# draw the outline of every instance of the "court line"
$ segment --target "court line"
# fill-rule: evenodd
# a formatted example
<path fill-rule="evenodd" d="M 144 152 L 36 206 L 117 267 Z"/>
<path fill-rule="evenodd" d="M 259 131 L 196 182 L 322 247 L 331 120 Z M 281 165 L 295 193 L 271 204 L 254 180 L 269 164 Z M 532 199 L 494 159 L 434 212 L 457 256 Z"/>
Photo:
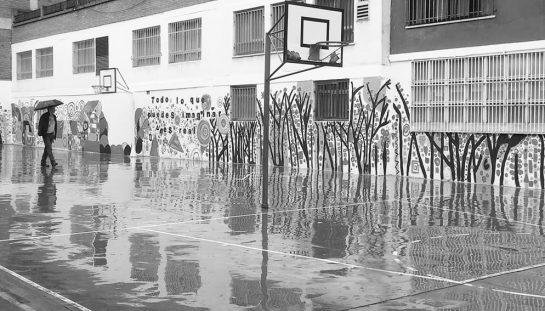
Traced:
<path fill-rule="evenodd" d="M 337 261 L 321 258 L 311 257 L 298 254 L 293 254 L 272 250 L 226 242 L 180 234 L 171 233 L 167 232 L 149 229 L 142 229 L 140 230 L 160 234 L 169 235 L 171 236 L 211 243 L 218 244 L 222 246 L 230 246 L 261 252 L 266 251 L 264 252 L 275 254 L 291 257 L 295 257 L 305 259 L 307 259 L 345 266 L 351 268 L 358 268 L 371 271 L 392 274 L 414 277 L 436 281 L 447 282 L 455 284 L 459 284 L 460 282 L 430 275 L 427 276 L 410 273 L 393 271 L 363 266 L 349 263 L 345 263 Z"/>
<path fill-rule="evenodd" d="M 494 216 L 486 215 L 474 212 L 459 210 L 452 209 L 448 208 L 437 207 L 432 205 L 414 202 L 413 204 L 419 205 L 424 207 L 428 207 L 445 211 L 457 212 L 460 213 L 473 215 L 488 218 L 494 218 L 500 220 L 505 220 L 514 223 L 516 223 L 540 228 L 539 224 L 534 224 L 515 220 L 507 219 L 496 216 Z"/>
<path fill-rule="evenodd" d="M 48 295 L 60 300 L 66 304 L 71 306 L 81 311 L 91 311 L 91 310 L 65 297 L 36 283 L 0 265 L 0 270 L 4 272 L 33 287 L 43 292 Z"/>
<path fill-rule="evenodd" d="M 18 308 L 19 308 L 24 311 L 37 311 L 37 310 L 29 306 L 18 301 L 6 293 L 1 291 L 0 292 L 0 297 Z"/>
<path fill-rule="evenodd" d="M 362 205 L 393 202 L 401 202 L 405 200 L 430 198 L 433 196 L 425 196 L 423 197 L 410 197 L 401 199 L 397 199 L 377 201 L 369 201 L 357 203 L 353 203 L 338 205 L 323 206 L 286 210 L 271 210 L 266 212 L 229 216 L 212 217 L 205 219 L 195 219 L 178 222 L 167 222 L 163 223 L 129 227 L 119 229 L 120 231 L 139 230 L 145 228 L 149 228 L 178 225 L 189 223 L 195 223 L 211 221 L 246 217 L 257 216 L 262 216 L 264 213 L 269 215 L 283 213 L 314 210 L 325 209 L 330 209 Z M 82 235 L 87 234 L 111 232 L 115 230 L 90 230 L 92 231 L 87 231 L 72 233 L 55 234 L 49 235 L 26 237 L 0 240 L 0 243 L 5 242 L 16 242 L 60 237 Z M 177 215 L 178 214 L 167 212 L 169 214 Z"/>
<path fill-rule="evenodd" d="M 462 281 L 464 283 L 470 283 L 478 281 L 481 281 L 490 278 L 497 277 L 509 274 L 526 271 L 543 267 L 545 267 L 545 263 L 540 263 L 542 264 L 537 264 L 519 268 L 505 271 L 499 272 L 492 274 L 482 276 Z"/>

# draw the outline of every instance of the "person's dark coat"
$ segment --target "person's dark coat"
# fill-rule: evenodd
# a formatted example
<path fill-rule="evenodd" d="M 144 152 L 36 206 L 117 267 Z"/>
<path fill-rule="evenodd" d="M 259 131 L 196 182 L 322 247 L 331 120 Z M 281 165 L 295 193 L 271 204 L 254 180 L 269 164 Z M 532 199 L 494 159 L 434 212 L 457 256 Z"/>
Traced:
<path fill-rule="evenodd" d="M 51 113 L 47 112 L 41 116 L 39 121 L 38 128 L 38 136 L 43 136 L 47 135 L 50 114 Z M 55 138 L 57 135 L 57 116 L 53 115 L 55 123 L 54 136 Z"/>

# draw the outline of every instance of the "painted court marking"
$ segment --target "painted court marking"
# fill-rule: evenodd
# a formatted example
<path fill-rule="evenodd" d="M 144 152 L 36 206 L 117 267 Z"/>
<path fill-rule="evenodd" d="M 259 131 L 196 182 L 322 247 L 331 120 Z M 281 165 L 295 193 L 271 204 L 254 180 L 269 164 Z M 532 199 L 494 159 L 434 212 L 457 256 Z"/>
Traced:
<path fill-rule="evenodd" d="M 375 201 L 369 201 L 357 203 L 353 203 L 338 205 L 324 206 L 285 210 L 272 210 L 266 213 L 266 212 L 229 216 L 214 217 L 203 219 L 195 219 L 177 222 L 169 222 L 129 227 L 118 229 L 121 231 L 138 230 L 148 228 L 153 228 L 157 227 L 179 225 L 189 223 L 195 223 L 236 218 L 256 216 L 260 216 L 264 214 L 274 214 L 292 212 L 313 210 L 326 209 L 332 209 L 336 208 L 354 206 L 379 203 L 398 202 L 411 199 L 415 199 L 415 197 L 407 197 L 409 198 Z M 66 233 L 47 235 L 26 237 L 10 239 L 0 240 L 0 243 L 5 242 L 15 242 L 31 240 L 36 240 L 59 237 L 72 236 L 97 233 L 111 232 L 114 230 L 94 230 L 90 231 L 86 231 L 73 233 Z M 417 197 L 416 199 L 430 198 L 433 196 L 425 196 L 423 197 Z"/>
<path fill-rule="evenodd" d="M 91 311 L 91 310 L 59 294 L 40 285 L 14 272 L 0 265 L 0 270 L 35 288 L 43 292 L 48 295 L 60 300 L 66 304 L 71 306 L 81 311 Z"/>
<path fill-rule="evenodd" d="M 24 311 L 37 311 L 37 310 L 29 306 L 22 303 L 11 297 L 11 296 L 4 292 L 0 291 L 0 298 L 1 298 L 20 309 Z"/>
<path fill-rule="evenodd" d="M 425 275 L 387 270 L 369 267 L 326 259 L 288 253 L 272 250 L 232 243 L 203 238 L 180 234 L 171 233 L 149 229 L 142 229 L 144 231 L 176 237 L 199 241 L 217 244 L 224 246 L 229 246 L 251 250 L 259 252 L 264 252 L 286 256 L 318 261 L 345 266 L 351 268 L 357 268 L 377 272 L 413 277 L 435 281 L 476 288 L 483 290 L 490 290 L 507 294 L 523 296 L 530 296 L 536 298 L 545 299 L 545 296 L 529 294 L 490 288 L 487 288 L 483 286 L 477 286 L 470 284 L 476 280 L 458 281 L 430 274 Z M 415 269 L 407 269 L 412 271 Z"/>

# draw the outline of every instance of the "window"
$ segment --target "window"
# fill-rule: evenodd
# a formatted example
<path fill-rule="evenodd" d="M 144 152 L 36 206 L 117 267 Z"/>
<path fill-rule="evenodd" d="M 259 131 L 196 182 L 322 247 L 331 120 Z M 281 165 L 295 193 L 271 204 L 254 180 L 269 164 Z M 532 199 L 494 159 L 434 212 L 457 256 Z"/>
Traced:
<path fill-rule="evenodd" d="M 346 80 L 332 80 L 315 82 L 316 97 L 315 120 L 318 121 L 331 121 L 348 120 L 349 116 L 349 81 L 345 79 Z"/>
<path fill-rule="evenodd" d="M 21 52 L 16 54 L 17 60 L 17 79 L 20 80 L 27 79 L 31 79 L 32 77 L 32 51 L 24 51 L 26 52 Z"/>
<path fill-rule="evenodd" d="M 234 17 L 235 32 L 234 37 L 235 38 L 234 45 L 234 55 L 247 55 L 264 52 L 264 7 L 235 12 Z"/>
<path fill-rule="evenodd" d="M 494 13 L 494 0 L 406 0 L 406 7 L 407 25 L 410 26 L 443 22 L 467 19 L 493 15 Z"/>
<path fill-rule="evenodd" d="M 236 121 L 256 121 L 256 85 L 250 85 L 248 86 L 231 86 L 231 97 L 232 103 L 231 120 Z"/>
<path fill-rule="evenodd" d="M 344 10 L 343 40 L 349 42 L 354 42 L 354 0 L 316 0 L 316 4 L 318 5 L 330 7 L 339 8 Z"/>
<path fill-rule="evenodd" d="M 145 66 L 156 65 L 160 64 L 161 51 L 160 46 L 160 26 L 151 27 L 137 30 L 133 30 L 133 67 L 138 67 Z"/>
<path fill-rule="evenodd" d="M 39 49 L 36 50 L 36 77 L 38 78 L 45 77 L 49 77 L 53 76 L 53 50 L 52 46 L 47 48 Z"/>
<path fill-rule="evenodd" d="M 96 74 L 99 75 L 100 71 L 100 70 L 109 68 L 109 41 L 108 37 L 101 37 L 96 39 Z"/>
<path fill-rule="evenodd" d="M 95 61 L 96 63 L 95 54 L 95 39 L 86 40 L 73 43 L 73 73 L 75 74 L 86 73 L 95 71 Z"/>
<path fill-rule="evenodd" d="M 545 52 L 531 52 L 435 60 L 415 61 L 412 65 L 412 90 L 413 94 L 411 130 L 416 131 L 490 133 L 525 133 L 532 134 L 545 132 Z"/>
<path fill-rule="evenodd" d="M 201 60 L 201 32 L 202 22 L 200 17 L 196 19 L 188 20 L 169 24 L 169 63 L 173 63 L 198 60 Z"/>

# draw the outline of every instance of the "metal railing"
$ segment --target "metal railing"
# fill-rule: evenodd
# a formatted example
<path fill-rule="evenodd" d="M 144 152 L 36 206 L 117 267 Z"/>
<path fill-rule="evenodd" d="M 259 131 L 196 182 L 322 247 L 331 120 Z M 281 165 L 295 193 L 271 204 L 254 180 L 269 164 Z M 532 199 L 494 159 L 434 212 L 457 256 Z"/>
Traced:
<path fill-rule="evenodd" d="M 247 55 L 259 53 L 264 53 L 264 36 L 265 32 L 264 23 L 264 8 L 262 7 L 257 8 L 235 12 L 234 17 L 235 36 L 234 45 L 234 55 Z"/>
<path fill-rule="evenodd" d="M 406 22 L 407 26 L 412 26 L 429 24 L 453 21 L 489 16 L 494 14 L 494 0 L 406 0 Z"/>
<path fill-rule="evenodd" d="M 86 7 L 103 3 L 108 2 L 114 0 L 67 0 L 50 5 L 43 6 L 39 9 L 27 12 L 22 12 L 14 16 L 14 24 L 18 24 L 42 18 L 43 17 L 55 14 L 60 14 L 68 12 L 75 10 L 82 9 Z"/>
<path fill-rule="evenodd" d="M 458 58 L 418 61 L 413 62 L 412 81 L 411 131 L 419 132 L 456 132 L 479 133 L 507 133 L 530 134 L 545 133 L 545 51 L 534 52 L 499 54 Z"/>

